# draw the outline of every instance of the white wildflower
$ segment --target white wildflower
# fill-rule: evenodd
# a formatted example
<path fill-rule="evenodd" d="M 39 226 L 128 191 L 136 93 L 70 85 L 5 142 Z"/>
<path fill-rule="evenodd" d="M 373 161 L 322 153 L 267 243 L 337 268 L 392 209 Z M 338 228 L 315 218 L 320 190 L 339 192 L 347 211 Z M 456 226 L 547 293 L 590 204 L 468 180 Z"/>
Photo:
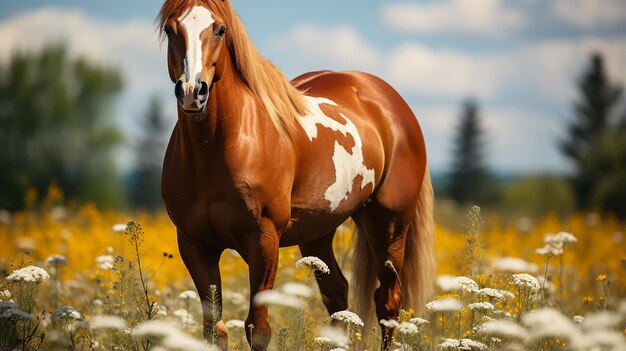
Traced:
<path fill-rule="evenodd" d="M 465 350 L 469 351 L 476 350 L 486 350 L 487 346 L 479 342 L 469 339 L 452 339 L 446 338 L 440 345 L 439 343 L 439 348 L 443 350 L 461 350 L 465 351 Z"/>
<path fill-rule="evenodd" d="M 165 349 L 174 350 L 203 351 L 212 351 L 219 350 L 214 346 L 212 346 L 203 341 L 194 338 L 186 334 L 176 327 L 176 325 L 170 322 L 153 320 L 139 324 L 134 330 L 132 334 L 138 337 L 151 337 L 157 339 L 157 344 Z"/>
<path fill-rule="evenodd" d="M 582 322 L 581 321 L 583 330 L 587 331 L 596 330 L 609 330 L 614 328 L 619 325 L 623 318 L 620 315 L 613 312 L 605 311 L 601 311 L 591 314 L 587 315 Z"/>
<path fill-rule="evenodd" d="M 502 300 L 505 298 L 499 290 L 491 288 L 483 288 L 479 290 L 477 292 L 478 296 L 482 297 L 486 297 L 492 299 L 498 300 Z"/>
<path fill-rule="evenodd" d="M 504 299 L 511 299 L 515 298 L 515 294 L 507 290 L 501 290 L 503 289 L 499 290 L 498 290 L 502 295 Z"/>
<path fill-rule="evenodd" d="M 333 327 L 325 326 L 320 329 L 319 333 L 319 337 L 321 337 L 330 340 L 330 344 L 336 347 L 345 348 L 349 348 L 350 341 L 344 330 Z"/>
<path fill-rule="evenodd" d="M 563 243 L 559 242 L 552 242 L 550 243 L 546 243 L 543 247 L 539 248 L 536 249 L 535 252 L 540 255 L 557 256 L 563 254 Z"/>
<path fill-rule="evenodd" d="M 315 343 L 321 346 L 325 346 L 332 345 L 332 340 L 326 337 L 315 337 L 314 340 Z"/>
<path fill-rule="evenodd" d="M 0 319 L 21 320 L 35 320 L 35 318 L 30 314 L 14 308 L 9 308 L 5 309 L 0 309 Z"/>
<path fill-rule="evenodd" d="M 573 315 L 572 321 L 573 319 L 574 323 L 579 324 L 583 323 L 584 319 L 584 317 L 580 315 L 575 315 L 574 317 Z"/>
<path fill-rule="evenodd" d="M 358 315 L 350 311 L 346 310 L 342 311 L 336 312 L 331 315 L 331 320 L 334 321 L 340 322 L 346 325 L 363 326 L 364 326 L 364 324 L 361 319 Z"/>
<path fill-rule="evenodd" d="M 320 259 L 316 257 L 312 256 L 302 258 L 296 262 L 296 268 L 304 268 L 308 269 L 313 272 L 320 272 L 329 275 L 330 271 L 326 263 L 325 263 Z"/>
<path fill-rule="evenodd" d="M 114 224 L 112 227 L 112 230 L 115 232 L 121 233 L 125 232 L 127 228 L 127 224 L 119 223 L 118 224 Z"/>
<path fill-rule="evenodd" d="M 409 319 L 409 322 L 413 323 L 417 326 L 421 326 L 423 324 L 427 324 L 431 323 L 427 320 L 422 318 L 417 317 Z"/>
<path fill-rule="evenodd" d="M 381 319 L 379 322 L 383 327 L 387 329 L 398 328 L 399 326 L 398 322 L 395 320 L 389 320 Z"/>
<path fill-rule="evenodd" d="M 530 312 L 521 319 L 527 327 L 531 337 L 539 339 L 539 338 L 550 337 L 563 337 L 571 339 L 578 335 L 578 331 L 570 319 L 566 317 L 557 310 L 552 308 L 544 308 Z"/>
<path fill-rule="evenodd" d="M 7 281 L 14 282 L 18 281 L 31 282 L 39 283 L 49 278 L 49 274 L 42 268 L 35 266 L 30 266 L 15 270 L 7 277 Z"/>
<path fill-rule="evenodd" d="M 512 321 L 506 320 L 493 320 L 482 324 L 479 328 L 479 332 L 483 334 L 496 335 L 509 338 L 513 338 L 518 339 L 523 341 L 528 338 L 528 334 L 525 329 L 516 323 Z"/>
<path fill-rule="evenodd" d="M 195 326 L 195 321 L 191 313 L 185 309 L 178 309 L 173 312 L 173 315 L 179 318 L 183 325 L 188 328 L 191 327 Z"/>
<path fill-rule="evenodd" d="M 491 267 L 496 270 L 502 272 L 525 272 L 536 273 L 538 269 L 537 265 L 526 261 L 520 258 L 512 257 L 502 257 L 495 260 L 491 263 Z"/>
<path fill-rule="evenodd" d="M 396 330 L 399 334 L 407 336 L 416 335 L 419 333 L 417 326 L 415 324 L 408 322 L 402 322 L 404 323 L 400 323 Z"/>
<path fill-rule="evenodd" d="M 521 274 L 516 274 L 512 275 L 511 279 L 511 283 L 516 286 L 522 290 L 530 290 L 531 292 L 535 292 L 539 291 L 541 287 L 539 281 L 534 277 L 528 274 L 524 273 L 519 273 Z"/>
<path fill-rule="evenodd" d="M 461 290 L 467 292 L 475 292 L 479 290 L 478 284 L 473 280 L 470 278 L 463 276 L 459 276 L 455 278 L 461 287 Z"/>
<path fill-rule="evenodd" d="M 241 320 L 235 319 L 233 319 L 226 322 L 225 325 L 228 329 L 245 329 L 245 322 Z"/>
<path fill-rule="evenodd" d="M 77 321 L 83 319 L 83 315 L 77 310 L 73 307 L 69 306 L 63 306 L 56 309 L 52 314 L 52 319 L 54 320 L 67 322 L 70 321 Z"/>
<path fill-rule="evenodd" d="M 554 244 L 562 246 L 563 244 L 567 244 L 577 242 L 578 240 L 573 234 L 566 232 L 560 232 L 555 235 L 548 235 L 544 238 L 544 242 L 548 244 Z"/>
<path fill-rule="evenodd" d="M 494 310 L 494 305 L 488 302 L 475 302 L 477 303 L 472 303 L 467 306 L 470 310 L 474 311 L 475 310 L 486 311 L 490 311 Z"/>
<path fill-rule="evenodd" d="M 0 304 L 0 313 L 3 311 L 7 309 L 11 309 L 16 308 L 16 304 L 12 301 L 1 301 Z"/>
<path fill-rule="evenodd" d="M 12 296 L 9 290 L 7 289 L 2 289 L 4 290 L 0 290 L 0 301 L 6 301 L 10 300 Z"/>
<path fill-rule="evenodd" d="M 445 274 L 447 275 L 441 275 L 437 277 L 437 284 L 441 290 L 445 292 L 456 291 L 461 289 L 461 286 L 459 282 L 456 278 L 455 276 L 449 275 Z"/>
<path fill-rule="evenodd" d="M 292 282 L 289 282 L 281 286 L 280 290 L 284 293 L 292 296 L 306 298 L 310 297 L 313 293 L 313 289 L 306 285 Z"/>
<path fill-rule="evenodd" d="M 67 259 L 65 256 L 59 255 L 50 255 L 46 260 L 46 264 L 49 266 L 58 266 L 67 265 Z"/>
<path fill-rule="evenodd" d="M 108 315 L 96 315 L 91 318 L 89 324 L 91 329 L 104 329 L 119 330 L 123 330 L 128 327 L 126 321 L 120 317 Z"/>
<path fill-rule="evenodd" d="M 299 308 L 302 304 L 302 300 L 298 298 L 278 291 L 270 290 L 266 290 L 258 293 L 254 296 L 253 301 L 255 305 L 272 305 L 288 307 L 293 308 Z"/>
<path fill-rule="evenodd" d="M 196 291 L 191 290 L 187 290 L 179 294 L 179 298 L 183 299 L 184 300 L 200 300 L 199 296 Z"/>
<path fill-rule="evenodd" d="M 611 350 L 622 351 L 626 350 L 626 344 L 624 341 L 624 337 L 622 333 L 612 330 L 595 330 L 576 337 L 572 342 L 572 349 L 579 350 Z"/>
<path fill-rule="evenodd" d="M 444 299 L 435 300 L 430 302 L 426 304 L 426 308 L 430 311 L 435 312 L 450 312 L 459 311 L 463 307 L 461 302 L 457 299 L 453 298 L 442 298 Z"/>
<path fill-rule="evenodd" d="M 102 255 L 95 258 L 99 268 L 103 270 L 109 270 L 113 268 L 115 259 L 110 255 Z"/>

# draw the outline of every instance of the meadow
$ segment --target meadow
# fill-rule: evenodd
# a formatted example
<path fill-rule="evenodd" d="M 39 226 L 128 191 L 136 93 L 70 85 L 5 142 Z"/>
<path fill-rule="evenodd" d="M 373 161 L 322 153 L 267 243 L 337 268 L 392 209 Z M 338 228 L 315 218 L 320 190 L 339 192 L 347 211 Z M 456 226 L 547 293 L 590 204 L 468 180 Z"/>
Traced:
<path fill-rule="evenodd" d="M 0 211 L 0 350 L 210 350 L 215 348 L 202 340 L 200 301 L 177 251 L 175 229 L 164 212 L 153 214 L 137 212 L 132 215 L 111 211 L 103 211 L 90 204 L 62 207 L 62 191 L 52 186 L 41 202 L 33 192 L 26 197 L 27 210 L 14 213 Z M 436 224 L 436 252 L 438 267 L 435 295 L 421 314 L 405 309 L 397 321 L 384 321 L 385 326 L 396 328 L 392 350 L 626 350 L 626 301 L 624 297 L 624 270 L 626 266 L 626 242 L 623 225 L 616 220 L 590 213 L 562 217 L 550 215 L 538 220 L 526 218 L 504 219 L 500 216 L 487 214 L 475 207 L 458 212 L 453 224 Z M 315 283 L 315 274 L 324 274 L 314 259 L 302 260 L 298 248 L 283 248 L 280 253 L 279 273 L 274 291 L 262 301 L 269 305 L 273 334 L 271 348 L 275 350 L 378 350 L 381 342 L 379 332 L 349 311 L 327 316 Z M 224 321 L 229 328 L 229 350 L 247 350 L 245 319 L 249 301 L 247 267 L 235 251 L 226 251 L 221 260 L 223 287 Z M 347 222 L 339 228 L 334 244 L 338 260 L 349 280 L 354 224 Z M 444 209 L 438 211 L 439 222 L 449 222 L 453 216 Z"/>

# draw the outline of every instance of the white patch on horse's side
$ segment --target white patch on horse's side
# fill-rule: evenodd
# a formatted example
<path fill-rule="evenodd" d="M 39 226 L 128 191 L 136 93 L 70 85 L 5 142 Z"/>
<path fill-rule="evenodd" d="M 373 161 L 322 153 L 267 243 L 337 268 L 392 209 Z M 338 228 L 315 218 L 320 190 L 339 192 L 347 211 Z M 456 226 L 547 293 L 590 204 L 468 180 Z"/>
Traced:
<path fill-rule="evenodd" d="M 324 114 L 320 106 L 322 104 L 337 106 L 335 102 L 327 98 L 317 97 L 305 96 L 309 106 L 309 114 L 300 117 L 299 122 L 311 142 L 317 137 L 318 125 L 341 133 L 345 136 L 350 135 L 354 141 L 354 145 L 350 153 L 335 140 L 333 159 L 336 174 L 335 181 L 326 191 L 324 195 L 326 200 L 330 201 L 330 208 L 331 212 L 337 209 L 342 200 L 347 199 L 352 190 L 354 181 L 358 175 L 362 175 L 361 189 L 371 182 L 373 190 L 375 181 L 375 173 L 373 169 L 369 169 L 365 166 L 362 146 L 363 146 L 361 138 L 355 125 L 344 114 L 340 113 L 338 114 L 346 120 L 346 124 L 342 124 Z"/>
<path fill-rule="evenodd" d="M 178 20 L 181 26 L 186 30 L 187 36 L 187 48 L 186 57 L 184 58 L 185 74 L 187 83 L 195 82 L 197 75 L 201 73 L 203 66 L 203 60 L 202 56 L 203 52 L 202 47 L 202 42 L 200 38 L 200 34 L 215 22 L 210 11 L 202 6 L 194 6 L 192 10 L 180 16 Z"/>

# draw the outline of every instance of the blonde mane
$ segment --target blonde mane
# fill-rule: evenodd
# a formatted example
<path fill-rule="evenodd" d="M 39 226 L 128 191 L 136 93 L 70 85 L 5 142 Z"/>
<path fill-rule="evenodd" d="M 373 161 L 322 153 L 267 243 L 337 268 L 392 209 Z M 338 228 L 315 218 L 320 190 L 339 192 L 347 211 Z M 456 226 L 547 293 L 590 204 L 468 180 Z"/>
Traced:
<path fill-rule="evenodd" d="M 230 0 L 166 0 L 159 13 L 157 20 L 161 29 L 169 18 L 179 15 L 191 9 L 193 5 L 199 2 L 207 6 L 210 11 L 223 19 L 227 27 L 226 43 L 229 49 L 233 65 L 241 77 L 242 81 L 263 104 L 271 121 L 279 134 L 291 136 L 297 124 L 298 117 L 306 114 L 308 109 L 303 93 L 295 88 L 278 68 L 260 54 L 250 39 L 241 20 L 233 8 Z"/>

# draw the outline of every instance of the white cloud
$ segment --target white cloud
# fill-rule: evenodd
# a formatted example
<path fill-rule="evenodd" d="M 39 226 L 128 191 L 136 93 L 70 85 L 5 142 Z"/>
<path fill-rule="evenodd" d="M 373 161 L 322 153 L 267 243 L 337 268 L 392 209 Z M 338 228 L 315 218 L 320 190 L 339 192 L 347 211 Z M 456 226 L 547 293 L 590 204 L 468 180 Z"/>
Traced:
<path fill-rule="evenodd" d="M 270 46 L 280 54 L 286 56 L 293 61 L 303 61 L 311 65 L 316 64 L 318 69 L 332 66 L 336 69 L 356 69 L 372 71 L 380 64 L 380 53 L 360 35 L 356 29 L 350 26 L 319 27 L 305 24 L 296 27 L 285 34 L 274 39 Z"/>
<path fill-rule="evenodd" d="M 579 28 L 586 29 L 605 28 L 613 25 L 624 24 L 626 21 L 626 2 L 623 0 L 554 0 L 552 4 L 554 9 L 554 14 L 562 20 Z"/>
<path fill-rule="evenodd" d="M 383 6 L 382 11 L 384 23 L 393 29 L 404 32 L 422 34 L 466 34 L 500 38 L 524 27 L 526 23 L 525 14 L 507 5 L 511 5 L 501 0 L 446 0 L 425 3 L 409 2 L 391 3 Z"/>

